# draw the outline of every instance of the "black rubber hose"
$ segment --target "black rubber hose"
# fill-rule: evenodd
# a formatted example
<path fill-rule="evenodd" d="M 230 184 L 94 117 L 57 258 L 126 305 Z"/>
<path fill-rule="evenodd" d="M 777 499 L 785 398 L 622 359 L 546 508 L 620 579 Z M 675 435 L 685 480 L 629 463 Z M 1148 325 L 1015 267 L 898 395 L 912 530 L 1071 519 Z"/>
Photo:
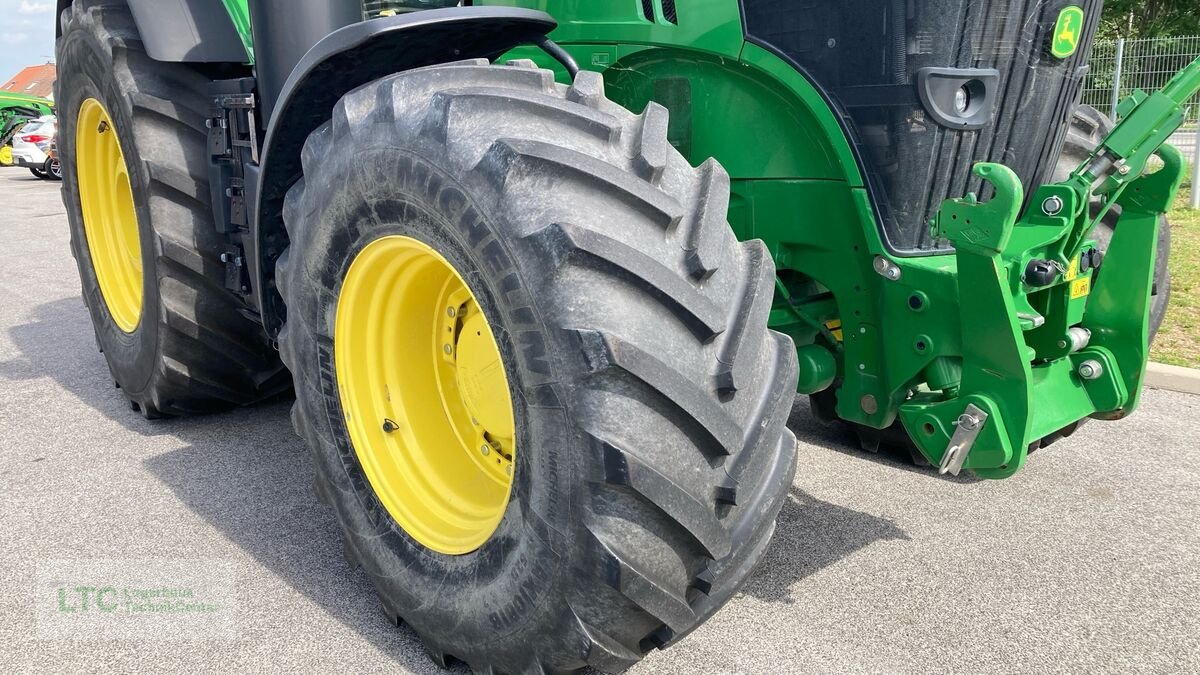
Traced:
<path fill-rule="evenodd" d="M 578 75 L 580 68 L 574 58 L 560 46 L 545 36 L 541 35 L 534 38 L 533 43 L 564 66 L 572 80 Z"/>

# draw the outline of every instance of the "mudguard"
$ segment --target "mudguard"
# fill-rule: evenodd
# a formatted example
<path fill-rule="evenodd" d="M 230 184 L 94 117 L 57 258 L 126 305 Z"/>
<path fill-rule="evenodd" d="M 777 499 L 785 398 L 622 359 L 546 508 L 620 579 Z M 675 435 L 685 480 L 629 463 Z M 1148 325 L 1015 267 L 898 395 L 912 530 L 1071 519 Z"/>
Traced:
<path fill-rule="evenodd" d="M 248 61 L 246 48 L 228 13 L 212 0 L 127 0 L 147 53 L 153 59 L 166 62 L 207 63 L 244 63 Z M 56 16 L 61 16 L 63 11 L 72 4 L 72 0 L 58 0 Z M 61 36 L 61 25 L 56 22 L 56 37 Z"/>
<path fill-rule="evenodd" d="M 557 26 L 555 20 L 544 12 L 511 8 L 469 7 L 430 10 L 356 23 L 333 32 L 311 48 L 292 71 L 273 105 L 264 109 L 264 116 L 271 109 L 260 166 L 247 166 L 246 187 L 254 193 L 246 195 L 253 214 L 247 257 L 256 302 L 269 335 L 277 335 L 282 317 L 283 305 L 274 284 L 274 262 L 286 243 L 281 212 L 285 194 L 301 175 L 301 150 L 310 133 L 331 118 L 334 106 L 344 95 L 364 84 L 404 70 L 471 58 L 494 59 L 514 47 L 545 35 Z"/>

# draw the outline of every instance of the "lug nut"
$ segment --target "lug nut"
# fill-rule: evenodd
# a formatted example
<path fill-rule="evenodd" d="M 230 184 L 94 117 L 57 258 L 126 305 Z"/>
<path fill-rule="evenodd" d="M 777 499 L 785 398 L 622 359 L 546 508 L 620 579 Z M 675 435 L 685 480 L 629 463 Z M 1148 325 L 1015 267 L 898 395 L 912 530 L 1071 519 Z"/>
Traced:
<path fill-rule="evenodd" d="M 1101 363 L 1095 360 L 1087 360 L 1079 364 L 1077 371 L 1081 378 L 1088 381 L 1095 380 L 1101 377 L 1104 371 Z"/>
<path fill-rule="evenodd" d="M 487 456 L 490 454 L 491 450 L 490 446 L 486 444 L 484 444 L 481 448 L 481 452 L 483 456 Z"/>
<path fill-rule="evenodd" d="M 453 347 L 449 344 L 445 344 L 443 348 L 444 353 L 448 355 L 450 355 L 453 351 Z"/>
<path fill-rule="evenodd" d="M 452 318 L 456 317 L 456 312 L 455 308 L 451 307 L 447 309 L 447 315 Z"/>

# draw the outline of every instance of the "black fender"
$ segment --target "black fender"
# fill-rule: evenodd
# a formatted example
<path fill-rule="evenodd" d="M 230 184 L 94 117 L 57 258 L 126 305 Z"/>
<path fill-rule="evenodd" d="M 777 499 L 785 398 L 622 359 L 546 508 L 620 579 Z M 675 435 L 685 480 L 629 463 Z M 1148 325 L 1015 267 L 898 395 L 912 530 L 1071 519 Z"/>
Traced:
<path fill-rule="evenodd" d="M 230 17 L 219 0 L 127 0 L 141 39 L 148 55 L 157 61 L 196 63 L 247 63 L 248 59 L 246 48 Z M 61 36 L 61 14 L 72 4 L 72 0 L 57 0 L 56 19 L 56 38 Z"/>
<path fill-rule="evenodd" d="M 246 254 L 257 306 L 268 334 L 276 337 L 284 317 L 284 308 L 274 282 L 275 261 L 287 243 L 281 212 L 286 191 L 301 177 L 301 151 L 309 134 L 332 117 L 333 108 L 344 95 L 367 83 L 404 70 L 473 58 L 495 59 L 512 48 L 543 37 L 558 25 L 550 15 L 540 11 L 498 7 L 464 7 L 428 10 L 356 23 L 330 33 L 305 54 L 284 84 L 271 111 L 259 167 L 248 165 L 246 174 L 247 198 L 253 216 Z"/>

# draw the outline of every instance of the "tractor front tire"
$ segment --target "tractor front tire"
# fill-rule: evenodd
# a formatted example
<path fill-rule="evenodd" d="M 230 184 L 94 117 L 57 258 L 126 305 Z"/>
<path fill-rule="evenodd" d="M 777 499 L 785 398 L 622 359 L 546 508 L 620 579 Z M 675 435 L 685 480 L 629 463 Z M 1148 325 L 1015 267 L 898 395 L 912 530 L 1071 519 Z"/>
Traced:
<path fill-rule="evenodd" d="M 409 623 L 439 665 L 458 658 L 479 673 L 569 672 L 588 667 L 616 673 L 692 631 L 731 597 L 763 554 L 795 471 L 795 440 L 785 424 L 795 394 L 796 356 L 790 339 L 766 329 L 775 276 L 771 257 L 761 241 L 738 243 L 726 221 L 730 178 L 714 160 L 695 170 L 667 143 L 667 111 L 654 103 L 639 117 L 605 98 L 601 76 L 584 71 L 568 88 L 528 61 L 502 67 L 474 61 L 408 71 L 375 82 L 348 94 L 303 148 L 303 179 L 288 192 L 283 214 L 291 244 L 278 262 L 278 283 L 288 310 L 280 350 L 296 379 L 295 427 L 314 453 L 318 494 L 337 511 L 348 559 L 366 571 L 391 621 Z M 474 322 L 462 335 L 492 337 L 506 386 L 488 401 L 511 404 L 515 445 L 469 445 L 448 433 L 437 441 L 424 430 L 453 419 L 455 410 L 436 406 L 456 384 L 410 390 L 464 347 L 456 327 L 465 310 Z M 511 459 L 511 492 L 497 504 L 496 519 L 466 544 L 427 524 L 450 519 L 444 495 L 459 493 L 475 471 L 429 473 L 437 462 L 501 463 Z M 391 489 L 377 471 L 380 462 L 399 468 L 395 480 L 429 477 L 428 503 Z M 363 406 L 391 406 L 396 414 L 362 418 Z M 373 348 L 354 332 L 383 330 Z M 376 436 L 378 445 L 364 444 L 356 433 Z M 449 287 L 452 304 L 433 299 Z M 374 265 L 379 283 L 362 282 Z M 362 388 L 350 377 L 365 372 Z"/>
<path fill-rule="evenodd" d="M 58 42 L 57 110 L 60 122 L 59 155 L 64 175 L 62 194 L 70 226 L 71 244 L 98 342 L 117 384 L 133 409 L 148 417 L 208 412 L 255 402 L 287 390 L 291 382 L 273 347 L 240 298 L 225 288 L 225 266 L 219 259 L 226 241 L 215 229 L 211 213 L 205 127 L 208 78 L 184 65 L 153 61 L 145 53 L 128 7 L 122 1 L 76 0 L 61 16 L 62 35 Z"/>

